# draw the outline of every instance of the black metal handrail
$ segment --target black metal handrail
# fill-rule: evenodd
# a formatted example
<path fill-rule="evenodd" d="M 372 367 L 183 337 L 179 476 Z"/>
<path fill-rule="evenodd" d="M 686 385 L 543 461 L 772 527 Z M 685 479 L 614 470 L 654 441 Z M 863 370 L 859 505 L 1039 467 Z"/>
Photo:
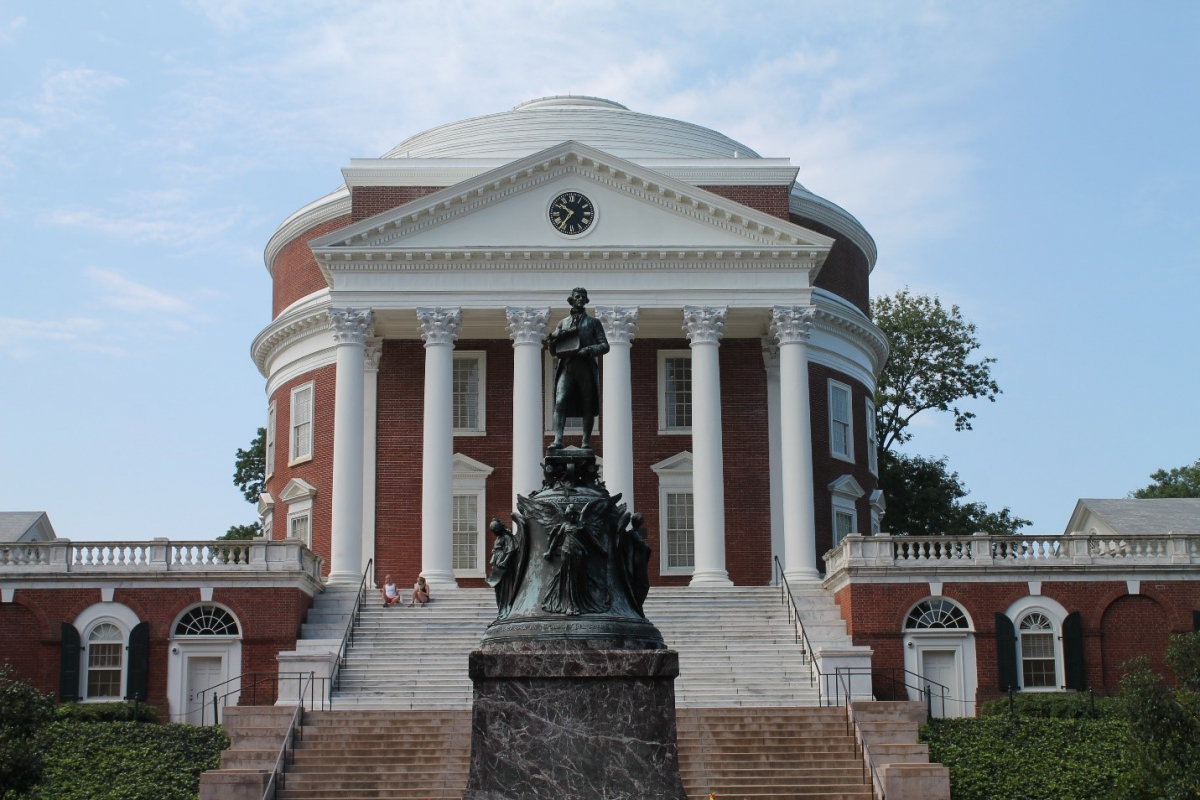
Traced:
<path fill-rule="evenodd" d="M 353 644 L 354 632 L 360 613 L 363 604 L 366 584 L 373 566 L 373 558 L 368 560 L 361 579 L 355 604 L 351 614 L 334 663 L 334 671 L 331 677 L 331 690 L 335 690 L 339 687 L 341 670 L 344 665 L 349 646 Z"/>
<path fill-rule="evenodd" d="M 288 726 L 287 733 L 282 744 L 270 777 L 267 783 L 262 800 L 272 800 L 275 796 L 277 787 L 282 788 L 284 784 L 283 771 L 287 754 L 290 748 L 291 756 L 291 762 L 294 763 L 295 742 L 298 735 L 302 741 L 303 735 L 303 716 L 305 709 L 303 701 L 304 691 L 304 686 L 300 685 L 298 693 L 298 701 Z M 315 682 L 313 672 L 308 673 L 310 696 Z"/>
<path fill-rule="evenodd" d="M 853 736 L 856 758 L 860 755 L 859 747 L 861 746 L 861 756 L 863 764 L 863 773 L 864 783 L 869 783 L 873 800 L 878 796 L 878 800 L 886 800 L 884 786 L 870 755 L 869 746 L 864 736 L 854 708 L 852 696 L 852 677 L 849 670 L 838 669 L 834 672 L 839 692 L 842 687 L 846 690 L 847 734 Z"/>
<path fill-rule="evenodd" d="M 949 696 L 949 688 L 918 673 L 900 667 L 838 667 L 835 672 L 849 676 L 858 675 L 870 675 L 872 682 L 872 694 L 879 695 L 874 689 L 875 677 L 886 677 L 892 686 L 888 696 L 895 700 L 897 686 L 916 691 L 920 699 L 927 703 L 927 717 L 933 719 L 933 701 L 935 697 L 940 698 L 941 716 L 945 716 L 947 699 L 954 701 L 958 699 Z M 898 681 L 896 677 L 897 672 L 902 676 L 912 676 L 914 682 L 910 683 L 903 677 Z M 941 691 L 934 692 L 934 686 Z"/>
<path fill-rule="evenodd" d="M 788 608 L 790 621 L 794 624 L 796 643 L 801 645 L 803 655 L 807 659 L 810 669 L 810 688 L 815 681 L 818 691 L 818 705 L 824 705 L 824 678 L 816 660 L 816 655 L 807 636 L 796 604 L 779 558 L 775 555 L 774 562 L 778 581 L 781 588 L 781 602 Z"/>
<path fill-rule="evenodd" d="M 213 726 L 220 723 L 220 709 L 227 706 L 231 697 L 237 696 L 239 705 L 243 705 L 242 697 L 246 692 L 250 692 L 250 706 L 256 706 L 259 687 L 274 686 L 273 691 L 269 692 L 263 689 L 265 696 L 278 700 L 280 683 L 291 680 L 297 681 L 298 693 L 297 701 L 302 703 L 304 688 L 300 683 L 306 676 L 311 677 L 308 684 L 309 706 L 319 705 L 315 695 L 315 687 L 318 681 L 322 684 L 321 697 L 319 703 L 321 710 L 325 710 L 328 702 L 328 693 L 323 685 L 328 679 L 318 678 L 311 672 L 267 672 L 255 671 L 246 673 L 227 680 L 201 691 L 200 711 L 201 715 L 199 725 L 204 726 L 207 722 L 207 708 L 210 701 L 206 698 L 211 692 L 211 704 L 213 708 Z M 222 693 L 215 691 L 236 682 L 237 687 Z"/>

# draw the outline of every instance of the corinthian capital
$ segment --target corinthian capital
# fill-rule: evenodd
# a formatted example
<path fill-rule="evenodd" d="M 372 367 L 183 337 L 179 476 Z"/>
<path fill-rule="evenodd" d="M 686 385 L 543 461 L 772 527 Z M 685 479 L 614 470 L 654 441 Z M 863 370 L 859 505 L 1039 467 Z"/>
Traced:
<path fill-rule="evenodd" d="M 635 307 L 607 306 L 596 306 L 595 311 L 596 318 L 602 323 L 607 339 L 612 344 L 627 344 L 631 342 L 637 333 L 639 309 Z"/>
<path fill-rule="evenodd" d="M 382 354 L 383 346 L 383 338 L 377 337 L 367 339 L 365 344 L 364 357 L 364 364 L 366 372 L 378 372 Z"/>
<path fill-rule="evenodd" d="M 356 344 L 361 345 L 373 334 L 374 321 L 373 312 L 369 309 L 358 309 L 346 308 L 344 309 L 330 309 L 328 313 L 331 320 L 335 342 L 339 344 Z"/>
<path fill-rule="evenodd" d="M 775 306 L 771 312 L 770 334 L 779 345 L 799 343 L 803 344 L 807 342 L 811 336 L 811 330 L 815 317 L 815 308 L 811 306 Z"/>
<path fill-rule="evenodd" d="M 779 348 L 773 335 L 769 334 L 761 337 L 761 349 L 765 368 L 769 374 L 777 374 L 779 367 Z"/>
<path fill-rule="evenodd" d="M 719 344 L 725 324 L 727 307 L 693 306 L 685 306 L 683 310 L 684 323 L 683 328 L 691 345 L 702 344 Z"/>
<path fill-rule="evenodd" d="M 514 344 L 536 344 L 540 346 L 546 335 L 546 329 L 548 322 L 549 308 L 506 307 L 507 329 Z"/>
<path fill-rule="evenodd" d="M 426 347 L 438 345 L 452 345 L 458 337 L 461 325 L 461 310 L 457 308 L 436 308 L 417 308 L 418 325 Z"/>

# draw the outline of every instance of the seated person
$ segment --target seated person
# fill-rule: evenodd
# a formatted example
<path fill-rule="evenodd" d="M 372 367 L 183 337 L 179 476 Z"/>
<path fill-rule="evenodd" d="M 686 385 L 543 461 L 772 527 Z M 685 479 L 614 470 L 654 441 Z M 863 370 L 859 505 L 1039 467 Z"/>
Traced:
<path fill-rule="evenodd" d="M 385 582 L 380 591 L 383 601 L 384 607 L 397 603 L 400 599 L 397 585 L 392 579 L 391 574 L 385 576 Z"/>
<path fill-rule="evenodd" d="M 430 601 L 430 589 L 425 579 L 422 575 L 414 586 L 410 605 L 417 604 L 423 605 Z"/>

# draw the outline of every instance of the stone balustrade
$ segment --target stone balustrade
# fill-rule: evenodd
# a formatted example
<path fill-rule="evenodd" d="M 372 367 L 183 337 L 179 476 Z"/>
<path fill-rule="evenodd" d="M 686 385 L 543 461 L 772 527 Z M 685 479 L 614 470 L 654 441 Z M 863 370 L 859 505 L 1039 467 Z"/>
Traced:
<path fill-rule="evenodd" d="M 44 542 L 0 544 L 0 578 L 19 575 L 25 577 L 66 573 L 95 575 L 116 574 L 154 575 L 166 572 L 195 572 L 241 574 L 264 572 L 301 574 L 320 581 L 320 559 L 297 540 L 177 541 L 159 538 L 148 541 L 73 542 L 66 539 Z"/>
<path fill-rule="evenodd" d="M 886 534 L 872 536 L 850 535 L 826 555 L 827 579 L 848 571 L 885 569 L 891 572 L 910 570 L 914 572 L 962 572 L 976 570 L 1030 571 L 1063 569 L 1097 571 L 1179 567 L 1200 564 L 1200 534 L 1170 532 L 1159 535 L 1134 535 L 1114 537 L 1080 533 L 1061 535 L 993 535 L 983 533 L 967 536 L 896 537 Z"/>

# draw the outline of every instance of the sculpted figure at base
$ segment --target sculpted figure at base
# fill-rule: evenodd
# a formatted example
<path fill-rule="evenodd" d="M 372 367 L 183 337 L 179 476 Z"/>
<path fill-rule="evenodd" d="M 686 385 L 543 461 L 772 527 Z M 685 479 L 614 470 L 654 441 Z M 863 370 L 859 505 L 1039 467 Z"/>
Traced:
<path fill-rule="evenodd" d="M 600 411 L 600 388 L 598 358 L 609 352 L 610 347 L 601 323 L 586 313 L 588 294 L 584 287 L 575 287 L 568 299 L 572 311 L 547 338 L 547 344 L 556 358 L 554 378 L 555 384 L 554 424 L 555 438 L 550 446 L 551 450 L 562 449 L 566 420 L 570 417 L 581 417 L 583 429 L 581 448 L 590 449 L 590 439 L 596 417 Z"/>

